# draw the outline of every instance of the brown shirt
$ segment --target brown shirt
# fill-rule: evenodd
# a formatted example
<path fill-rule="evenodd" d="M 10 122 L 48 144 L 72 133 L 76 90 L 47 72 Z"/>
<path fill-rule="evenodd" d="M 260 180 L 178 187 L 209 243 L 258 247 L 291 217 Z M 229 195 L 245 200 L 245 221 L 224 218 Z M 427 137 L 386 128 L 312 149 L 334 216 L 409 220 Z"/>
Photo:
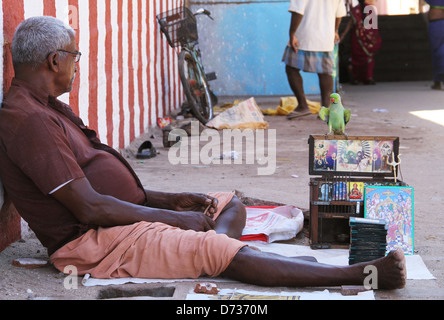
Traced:
<path fill-rule="evenodd" d="M 97 192 L 136 204 L 142 204 L 145 199 L 145 194 L 125 164 L 111 153 L 94 148 L 91 142 L 81 129 L 58 110 L 69 107 L 58 100 L 15 78 L 0 110 L 0 173 L 6 192 L 22 217 L 29 225 L 44 246 L 48 248 L 49 255 L 65 244 L 81 235 L 95 226 L 81 225 L 74 215 L 48 193 L 67 182 L 79 178 L 86 177 Z"/>

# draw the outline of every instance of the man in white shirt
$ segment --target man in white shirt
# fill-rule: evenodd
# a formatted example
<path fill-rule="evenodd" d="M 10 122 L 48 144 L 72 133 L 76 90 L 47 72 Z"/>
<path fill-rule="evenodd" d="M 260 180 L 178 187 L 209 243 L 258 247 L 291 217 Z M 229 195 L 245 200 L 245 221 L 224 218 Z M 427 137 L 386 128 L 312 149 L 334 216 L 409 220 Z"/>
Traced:
<path fill-rule="evenodd" d="M 329 107 L 330 96 L 333 92 L 333 80 L 334 56 L 333 54 L 335 42 L 339 42 L 338 30 L 341 20 L 346 14 L 346 10 L 344 0 L 291 0 L 289 11 L 292 15 L 289 34 L 290 40 L 285 50 L 283 60 L 286 65 L 286 71 L 290 86 L 298 101 L 298 106 L 295 111 L 287 116 L 290 119 L 305 115 L 310 113 L 307 103 L 303 86 L 303 80 L 299 70 L 318 74 L 321 94 L 322 106 Z"/>

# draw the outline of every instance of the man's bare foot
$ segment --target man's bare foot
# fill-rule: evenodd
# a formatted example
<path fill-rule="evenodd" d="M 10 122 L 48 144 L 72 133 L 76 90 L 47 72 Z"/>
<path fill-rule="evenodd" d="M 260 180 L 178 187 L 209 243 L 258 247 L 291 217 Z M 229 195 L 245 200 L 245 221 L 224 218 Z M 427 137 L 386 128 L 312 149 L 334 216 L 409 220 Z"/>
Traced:
<path fill-rule="evenodd" d="M 392 251 L 385 257 L 375 261 L 373 264 L 377 269 L 378 275 L 378 289 L 400 289 L 405 287 L 406 283 L 407 274 L 405 258 L 404 253 L 400 248 L 396 250 Z"/>

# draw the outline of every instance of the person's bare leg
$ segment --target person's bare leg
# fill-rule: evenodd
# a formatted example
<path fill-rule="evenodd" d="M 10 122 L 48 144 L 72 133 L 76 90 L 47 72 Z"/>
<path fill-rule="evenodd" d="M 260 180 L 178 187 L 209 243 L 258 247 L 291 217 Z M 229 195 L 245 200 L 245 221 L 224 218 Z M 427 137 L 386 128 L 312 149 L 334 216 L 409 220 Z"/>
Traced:
<path fill-rule="evenodd" d="M 246 224 L 246 208 L 236 196 L 234 196 L 230 203 L 228 203 L 215 222 L 216 222 L 215 231 L 219 234 L 225 234 L 232 238 L 236 239 L 240 239 L 242 235 L 243 230 Z"/>
<path fill-rule="evenodd" d="M 222 274 L 222 276 L 250 284 L 265 286 L 292 286 L 297 287 L 355 285 L 363 285 L 364 281 L 368 274 L 364 273 L 365 267 L 369 265 L 376 267 L 378 279 L 378 289 L 394 289 L 404 287 L 406 279 L 405 258 L 402 250 L 395 251 L 383 258 L 370 262 L 357 264 L 349 266 L 335 266 L 306 261 L 302 259 L 279 256 L 258 251 L 246 247 L 240 250 L 226 270 Z"/>
<path fill-rule="evenodd" d="M 327 107 L 327 109 L 330 105 L 330 99 L 332 92 L 333 94 L 334 83 L 332 75 L 326 74 L 319 74 L 318 73 L 321 96 L 321 100 L 322 106 Z"/>
<path fill-rule="evenodd" d="M 286 68 L 286 72 L 289 84 L 298 102 L 298 107 L 294 110 L 297 112 L 304 112 L 309 111 L 309 109 L 306 98 L 303 86 L 303 79 L 300 73 L 300 70 L 289 66 L 287 64 Z"/>

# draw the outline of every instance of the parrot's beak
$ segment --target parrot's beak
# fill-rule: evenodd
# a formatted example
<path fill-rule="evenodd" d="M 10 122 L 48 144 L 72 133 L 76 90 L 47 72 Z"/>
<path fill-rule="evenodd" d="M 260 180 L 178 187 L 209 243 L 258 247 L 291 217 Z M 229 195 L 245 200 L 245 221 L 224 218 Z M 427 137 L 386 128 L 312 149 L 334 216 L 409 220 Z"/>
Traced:
<path fill-rule="evenodd" d="M 331 98 L 331 102 L 334 103 L 336 103 L 336 99 L 335 98 Z"/>

